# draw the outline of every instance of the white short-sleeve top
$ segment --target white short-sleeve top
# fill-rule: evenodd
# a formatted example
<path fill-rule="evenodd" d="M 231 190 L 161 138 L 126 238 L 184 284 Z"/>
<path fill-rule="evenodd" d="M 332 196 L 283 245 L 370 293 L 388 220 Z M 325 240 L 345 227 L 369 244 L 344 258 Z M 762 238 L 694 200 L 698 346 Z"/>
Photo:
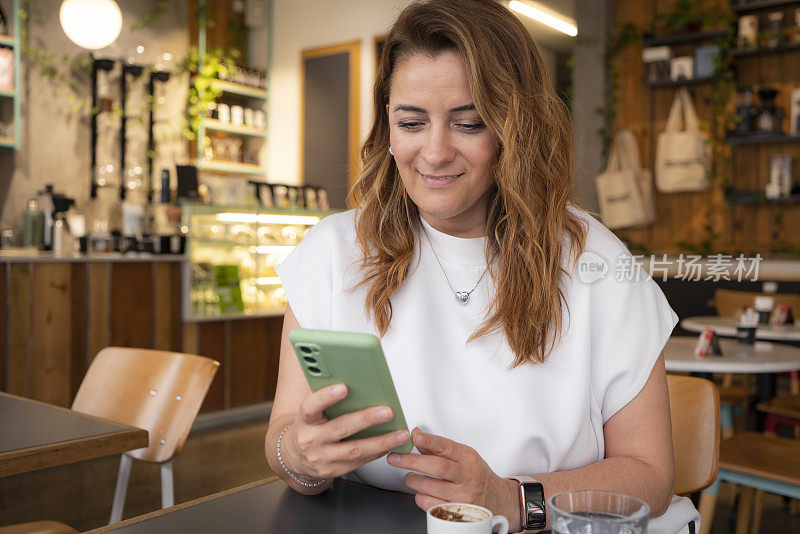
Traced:
<path fill-rule="evenodd" d="M 437 231 L 420 218 L 428 237 L 418 231 L 417 248 L 409 276 L 392 298 L 391 324 L 381 343 L 409 429 L 417 428 L 473 447 L 499 477 L 559 471 L 584 466 L 604 458 L 603 424 L 639 393 L 678 319 L 657 284 L 630 260 L 632 255 L 617 237 L 588 214 L 570 207 L 587 225 L 586 251 L 575 266 L 565 259 L 564 266 L 572 276 L 561 283 L 570 315 L 565 315 L 561 339 L 545 363 L 508 368 L 515 358 L 502 332 L 466 342 L 484 320 L 495 285 L 487 272 L 465 304 L 457 301 L 442 270 L 456 291 L 470 291 L 486 268 L 485 238 L 462 239 Z M 353 289 L 361 280 L 358 260 L 362 257 L 355 236 L 355 209 L 323 218 L 277 269 L 289 303 L 301 327 L 378 334 L 365 312 L 366 285 Z M 409 492 L 402 479 L 407 471 L 388 465 L 385 456 L 354 471 L 360 480 L 381 488 Z M 677 518 L 676 527 L 662 532 L 677 532 L 694 516 Z"/>

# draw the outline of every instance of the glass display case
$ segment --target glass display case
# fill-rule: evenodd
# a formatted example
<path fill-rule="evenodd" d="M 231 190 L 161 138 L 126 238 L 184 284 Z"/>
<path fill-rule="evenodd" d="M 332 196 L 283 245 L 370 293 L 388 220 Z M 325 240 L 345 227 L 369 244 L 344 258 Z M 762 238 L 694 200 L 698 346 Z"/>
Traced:
<path fill-rule="evenodd" d="M 184 321 L 214 320 L 221 318 L 274 316 L 284 314 L 286 298 L 275 269 L 303 238 L 313 225 L 326 216 L 336 212 L 298 209 L 239 208 L 189 204 L 183 206 L 182 222 L 188 232 L 186 272 L 184 276 Z"/>

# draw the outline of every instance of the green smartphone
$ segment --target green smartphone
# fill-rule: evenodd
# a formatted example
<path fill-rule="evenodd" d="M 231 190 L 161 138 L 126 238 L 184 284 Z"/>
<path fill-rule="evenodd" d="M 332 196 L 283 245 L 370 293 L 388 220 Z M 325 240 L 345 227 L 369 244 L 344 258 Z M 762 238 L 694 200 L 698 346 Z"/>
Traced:
<path fill-rule="evenodd" d="M 345 439 L 356 439 L 372 437 L 403 429 L 408 430 L 401 406 L 378 338 L 370 334 L 320 330 L 294 329 L 288 335 L 310 388 L 314 392 L 331 384 L 344 383 L 348 388 L 347 397 L 322 412 L 330 419 L 375 406 L 388 406 L 393 409 L 394 417 L 391 421 L 374 425 Z M 411 440 L 391 450 L 398 453 L 410 453 L 413 447 Z"/>

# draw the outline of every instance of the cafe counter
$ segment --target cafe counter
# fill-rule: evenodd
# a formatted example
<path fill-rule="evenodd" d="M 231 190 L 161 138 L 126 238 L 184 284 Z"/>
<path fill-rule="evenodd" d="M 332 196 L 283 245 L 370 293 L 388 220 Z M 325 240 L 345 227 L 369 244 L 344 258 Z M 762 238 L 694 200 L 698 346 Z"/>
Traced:
<path fill-rule="evenodd" d="M 99 350 L 107 346 L 137 347 L 200 354 L 220 361 L 221 367 L 206 397 L 202 412 L 215 412 L 237 408 L 263 406 L 274 398 L 282 316 L 247 316 L 208 318 L 203 321 L 183 320 L 182 303 L 188 261 L 181 255 L 125 254 L 58 255 L 28 250 L 2 250 L 0 257 L 0 390 L 62 406 L 70 405 L 89 365 Z"/>
<path fill-rule="evenodd" d="M 198 296 L 197 267 L 191 244 L 186 255 L 120 254 L 98 254 L 59 256 L 44 252 L 16 250 L 0 250 L 0 390 L 62 406 L 69 406 L 94 355 L 105 346 L 138 347 L 200 354 L 218 360 L 221 364 L 201 411 L 216 413 L 210 418 L 261 409 L 275 397 L 282 316 L 275 305 L 270 309 L 248 308 L 263 292 L 258 284 L 265 276 L 271 285 L 273 274 L 254 271 L 251 285 L 242 282 L 244 311 L 212 314 L 208 305 L 199 313 L 192 298 Z M 717 280 L 705 279 L 720 269 L 709 266 L 707 258 L 699 280 L 688 279 L 675 269 L 680 263 L 672 257 L 667 272 L 649 269 L 680 317 L 714 314 L 713 295 L 718 287 L 756 292 L 800 293 L 800 261 L 793 258 L 767 258 L 760 260 L 757 280 L 736 280 L 733 271 Z M 272 247 L 259 244 L 253 264 L 271 266 Z M 271 261 L 262 261 L 258 254 L 261 248 L 271 249 L 262 255 Z M 248 253 L 253 245 L 237 247 Z"/>

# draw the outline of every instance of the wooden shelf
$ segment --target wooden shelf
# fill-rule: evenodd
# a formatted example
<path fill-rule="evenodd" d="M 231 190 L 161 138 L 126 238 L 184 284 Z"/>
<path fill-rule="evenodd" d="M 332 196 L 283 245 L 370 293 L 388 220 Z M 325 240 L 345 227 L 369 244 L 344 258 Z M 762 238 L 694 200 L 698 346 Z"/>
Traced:
<path fill-rule="evenodd" d="M 800 43 L 792 43 L 790 44 L 772 48 L 764 47 L 749 49 L 735 49 L 731 51 L 731 55 L 735 58 L 749 57 L 767 55 L 785 53 L 800 50 Z"/>
<path fill-rule="evenodd" d="M 247 97 L 265 100 L 267 99 L 267 90 L 222 80 L 213 80 L 212 85 L 221 89 L 225 93 L 234 94 Z"/>
<path fill-rule="evenodd" d="M 14 90 L 4 89 L 0 89 L 0 96 L 12 98 L 14 98 L 17 96 L 15 91 Z"/>
<path fill-rule="evenodd" d="M 265 308 L 252 311 L 238 312 L 233 312 L 225 314 L 220 312 L 216 313 L 215 312 L 197 313 L 191 312 L 184 320 L 185 322 L 196 323 L 233 320 L 250 319 L 265 318 L 280 317 L 284 315 L 284 309 L 273 309 Z"/>
<path fill-rule="evenodd" d="M 715 77 L 705 77 L 701 78 L 685 79 L 673 81 L 672 80 L 659 82 L 645 82 L 643 86 L 652 89 L 673 88 L 689 86 L 700 85 L 708 83 L 712 83 L 715 79 Z"/>
<path fill-rule="evenodd" d="M 216 246 L 229 248 L 238 247 L 248 247 L 256 245 L 253 238 L 213 238 L 189 235 L 188 238 L 192 243 L 200 243 L 207 246 Z"/>
<path fill-rule="evenodd" d="M 196 161 L 196 165 L 199 170 L 212 172 L 262 176 L 266 176 L 266 168 L 256 165 L 232 162 L 210 161 L 201 161 Z"/>
<path fill-rule="evenodd" d="M 731 204 L 742 205 L 787 205 L 800 204 L 800 195 L 792 195 L 788 197 L 773 199 L 767 199 L 762 191 L 737 190 L 729 188 L 725 194 L 727 199 Z"/>
<path fill-rule="evenodd" d="M 0 148 L 16 148 L 16 141 L 14 138 L 6 137 L 0 137 Z"/>
<path fill-rule="evenodd" d="M 793 136 L 778 134 L 757 132 L 752 134 L 742 135 L 733 135 L 726 137 L 726 143 L 730 145 L 737 146 L 775 144 L 796 143 L 800 142 L 800 136 Z"/>
<path fill-rule="evenodd" d="M 741 14 L 774 8 L 785 7 L 795 5 L 800 7 L 800 1 L 796 0 L 764 0 L 766 1 L 754 2 L 749 2 L 741 4 L 737 4 L 731 5 L 731 10 L 737 14 Z"/>
<path fill-rule="evenodd" d="M 0 34 L 0 45 L 9 46 L 7 47 L 12 47 L 12 48 L 16 46 L 16 39 L 13 37 L 5 35 Z"/>
<path fill-rule="evenodd" d="M 711 40 L 725 36 L 727 32 L 724 30 L 709 32 L 694 32 L 669 36 L 644 39 L 642 43 L 644 47 L 649 47 L 685 44 Z"/>
<path fill-rule="evenodd" d="M 213 119 L 204 119 L 201 124 L 207 129 L 219 131 L 223 131 L 236 134 L 261 138 L 266 137 L 267 133 L 266 129 L 262 129 L 245 126 L 239 126 Z"/>

